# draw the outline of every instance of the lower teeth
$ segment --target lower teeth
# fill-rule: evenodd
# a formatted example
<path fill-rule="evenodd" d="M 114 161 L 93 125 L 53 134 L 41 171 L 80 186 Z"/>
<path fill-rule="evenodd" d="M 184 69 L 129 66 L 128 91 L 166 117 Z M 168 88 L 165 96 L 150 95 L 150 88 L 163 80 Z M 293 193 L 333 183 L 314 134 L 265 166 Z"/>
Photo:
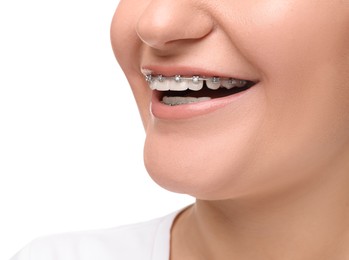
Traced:
<path fill-rule="evenodd" d="M 167 105 L 173 106 L 199 102 L 211 100 L 211 98 L 209 97 L 198 97 L 200 98 L 194 97 L 189 97 L 171 96 L 164 96 L 161 102 Z"/>

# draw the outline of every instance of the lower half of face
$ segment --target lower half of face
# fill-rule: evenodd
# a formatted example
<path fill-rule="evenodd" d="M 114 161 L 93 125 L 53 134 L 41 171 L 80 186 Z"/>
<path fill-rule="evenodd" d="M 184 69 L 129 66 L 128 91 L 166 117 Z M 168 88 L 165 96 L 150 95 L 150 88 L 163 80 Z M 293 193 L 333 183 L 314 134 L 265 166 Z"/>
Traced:
<path fill-rule="evenodd" d="M 230 105 L 212 113 L 195 119 L 173 122 L 164 121 L 153 117 L 148 123 L 144 154 L 146 167 L 153 179 L 162 186 L 172 191 L 189 194 L 201 199 L 226 199 L 285 190 L 291 187 L 303 188 L 311 182 L 322 180 L 324 175 L 334 177 L 336 169 L 349 166 L 344 162 L 349 162 L 349 102 L 335 92 L 336 84 L 331 86 L 334 92 L 321 90 L 321 82 L 311 81 L 310 85 L 301 86 L 312 90 L 306 95 L 292 91 L 285 95 L 268 96 L 262 83 Z M 281 88 L 279 84 L 283 87 L 292 88 L 298 83 L 296 79 L 292 84 L 288 83 L 268 84 L 273 88 Z M 346 84 L 337 82 L 339 88 Z M 345 95 L 349 97 L 347 90 Z"/>
<path fill-rule="evenodd" d="M 291 0 L 287 1 L 269 0 L 256 3 L 252 1 L 222 1 L 219 6 L 209 5 L 206 0 L 178 1 L 187 6 L 185 10 L 201 5 L 216 25 L 205 37 L 183 44 L 177 39 L 174 44 L 150 46 L 141 38 L 142 31 L 137 34 L 133 31 L 149 7 L 166 9 L 167 0 L 153 6 L 151 0 L 142 1 L 134 8 L 135 0 L 122 0 L 112 27 L 112 40 L 115 53 L 130 83 L 142 116 L 147 135 L 144 152 L 145 165 L 152 178 L 162 186 L 172 191 L 189 194 L 201 199 L 224 199 L 270 192 L 314 183 L 324 176 L 336 176 L 336 169 L 347 166 L 349 158 L 349 4 L 345 1 Z M 179 67 L 209 68 L 210 64 L 227 74 L 230 69 L 233 76 L 236 71 L 245 71 L 255 79 L 255 85 L 246 90 L 227 98 L 218 109 L 208 109 L 213 103 L 208 101 L 191 105 L 168 106 L 161 112 L 152 111 L 156 94 L 149 87 L 138 69 L 149 60 L 159 66 L 170 67 L 174 64 Z M 178 114 L 181 106 L 194 112 L 184 117 L 158 116 L 173 112 Z M 183 26 L 179 19 L 176 26 Z M 172 3 L 172 10 L 178 6 Z M 198 23 L 203 14 L 197 17 Z"/>

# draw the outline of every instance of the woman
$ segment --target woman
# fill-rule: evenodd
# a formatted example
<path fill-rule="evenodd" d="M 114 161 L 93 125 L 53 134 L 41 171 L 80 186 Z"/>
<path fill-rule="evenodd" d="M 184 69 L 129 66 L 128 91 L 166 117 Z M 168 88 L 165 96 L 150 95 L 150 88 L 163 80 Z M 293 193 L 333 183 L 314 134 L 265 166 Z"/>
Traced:
<path fill-rule="evenodd" d="M 144 157 L 146 167 L 153 180 L 170 191 L 189 194 L 198 199 L 194 205 L 171 215 L 149 222 L 106 231 L 90 232 L 48 238 L 34 242 L 13 259 L 169 259 L 173 260 L 200 259 L 339 259 L 349 259 L 349 233 L 348 229 L 349 195 L 349 0 L 287 0 L 243 1 L 233 0 L 121 0 L 112 23 L 111 36 L 114 52 L 131 85 L 142 119 L 146 133 Z"/>

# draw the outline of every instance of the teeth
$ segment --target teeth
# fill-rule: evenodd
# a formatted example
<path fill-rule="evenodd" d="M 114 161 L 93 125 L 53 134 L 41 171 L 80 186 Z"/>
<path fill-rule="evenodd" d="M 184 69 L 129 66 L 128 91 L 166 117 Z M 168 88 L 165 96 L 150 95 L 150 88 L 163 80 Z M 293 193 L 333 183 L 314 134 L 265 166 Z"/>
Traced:
<path fill-rule="evenodd" d="M 185 97 L 175 96 L 167 97 L 169 96 L 164 96 L 162 100 L 163 103 L 167 105 L 173 106 L 187 104 L 191 103 L 195 103 L 210 100 L 211 98 L 209 97 L 198 97 L 200 98 L 192 97 Z"/>
<path fill-rule="evenodd" d="M 189 79 L 185 79 L 181 78 L 180 81 L 173 80 L 169 80 L 170 84 L 170 90 L 175 91 L 183 91 L 188 89 L 196 91 L 201 90 L 203 87 L 203 81 L 194 82 L 193 80 Z"/>
<path fill-rule="evenodd" d="M 175 82 L 180 83 L 181 81 L 181 76 L 180 75 L 176 75 L 174 78 Z"/>
<path fill-rule="evenodd" d="M 164 78 L 162 75 L 158 75 L 157 78 L 158 81 L 161 82 L 165 79 Z"/>
<path fill-rule="evenodd" d="M 237 83 L 234 85 L 237 87 L 241 87 L 245 86 L 247 82 L 244 80 L 237 80 Z"/>
<path fill-rule="evenodd" d="M 192 81 L 194 84 L 198 84 L 200 80 L 200 76 L 194 76 L 192 77 Z"/>
<path fill-rule="evenodd" d="M 180 75 L 176 75 L 172 77 L 165 77 L 161 75 L 155 76 L 150 74 L 145 76 L 146 81 L 148 82 L 152 90 L 167 91 L 171 90 L 172 91 L 184 91 L 188 89 L 195 91 L 202 90 L 204 81 L 205 81 L 208 88 L 213 90 L 217 90 L 221 87 L 229 89 L 236 87 L 242 87 L 246 85 L 247 81 L 230 78 L 221 78 L 217 77 L 205 78 L 198 76 L 187 77 L 183 77 Z"/>
<path fill-rule="evenodd" d="M 229 89 L 233 88 L 236 80 L 232 79 L 227 79 L 229 80 L 224 80 L 221 82 L 221 86 L 227 89 Z"/>
<path fill-rule="evenodd" d="M 159 78 L 155 79 L 153 77 L 152 81 L 148 81 L 150 85 L 150 88 L 153 90 L 166 91 L 170 90 L 170 88 L 171 80 L 169 80 L 165 78 L 161 78 L 157 77 Z"/>
<path fill-rule="evenodd" d="M 193 76 L 191 80 L 188 80 L 188 88 L 191 90 L 198 91 L 202 89 L 203 87 L 203 85 L 204 81 L 199 79 L 201 78 L 198 76 Z"/>
<path fill-rule="evenodd" d="M 201 81 L 196 77 L 198 76 L 194 76 L 192 80 L 188 80 L 188 87 L 190 90 L 197 91 L 201 90 L 203 87 L 204 82 L 202 79 Z"/>
<path fill-rule="evenodd" d="M 161 75 L 159 75 L 155 77 L 151 75 L 147 75 L 146 80 L 149 84 L 151 89 L 153 90 L 166 91 L 170 90 L 173 91 L 184 91 L 188 89 L 196 91 L 201 90 L 203 87 L 203 83 L 204 81 L 198 76 L 194 76 L 191 78 L 186 78 L 182 77 L 179 75 L 177 75 L 173 77 L 165 77 Z"/>
<path fill-rule="evenodd" d="M 169 83 L 169 89 L 173 91 L 183 91 L 188 89 L 186 80 L 182 79 L 181 76 L 177 75 L 178 76 L 175 76 L 174 80 L 168 79 L 167 80 Z"/>
<path fill-rule="evenodd" d="M 153 79 L 153 76 L 151 75 L 147 75 L 146 74 L 145 79 L 148 83 L 151 83 Z"/>
<path fill-rule="evenodd" d="M 226 88 L 229 89 L 233 88 L 234 87 L 241 87 L 245 86 L 247 82 L 244 80 L 228 79 L 229 80 L 224 80 L 221 82 L 221 86 Z"/>
<path fill-rule="evenodd" d="M 220 78 L 216 77 L 212 77 L 214 78 L 208 79 L 206 80 L 206 84 L 209 89 L 216 90 L 221 86 L 220 82 Z"/>

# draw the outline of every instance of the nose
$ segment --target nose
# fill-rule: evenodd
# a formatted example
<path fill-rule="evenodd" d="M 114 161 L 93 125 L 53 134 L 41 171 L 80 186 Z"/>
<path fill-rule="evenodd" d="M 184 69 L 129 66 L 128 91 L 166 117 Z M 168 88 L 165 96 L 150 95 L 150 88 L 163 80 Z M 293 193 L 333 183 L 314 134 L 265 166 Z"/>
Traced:
<path fill-rule="evenodd" d="M 166 48 L 169 44 L 177 41 L 201 39 L 210 33 L 213 28 L 213 22 L 209 14 L 205 11 L 203 7 L 197 6 L 200 1 L 184 0 L 150 0 L 149 4 L 140 15 L 136 28 L 137 33 L 140 39 L 147 45 L 153 48 L 161 50 Z"/>

